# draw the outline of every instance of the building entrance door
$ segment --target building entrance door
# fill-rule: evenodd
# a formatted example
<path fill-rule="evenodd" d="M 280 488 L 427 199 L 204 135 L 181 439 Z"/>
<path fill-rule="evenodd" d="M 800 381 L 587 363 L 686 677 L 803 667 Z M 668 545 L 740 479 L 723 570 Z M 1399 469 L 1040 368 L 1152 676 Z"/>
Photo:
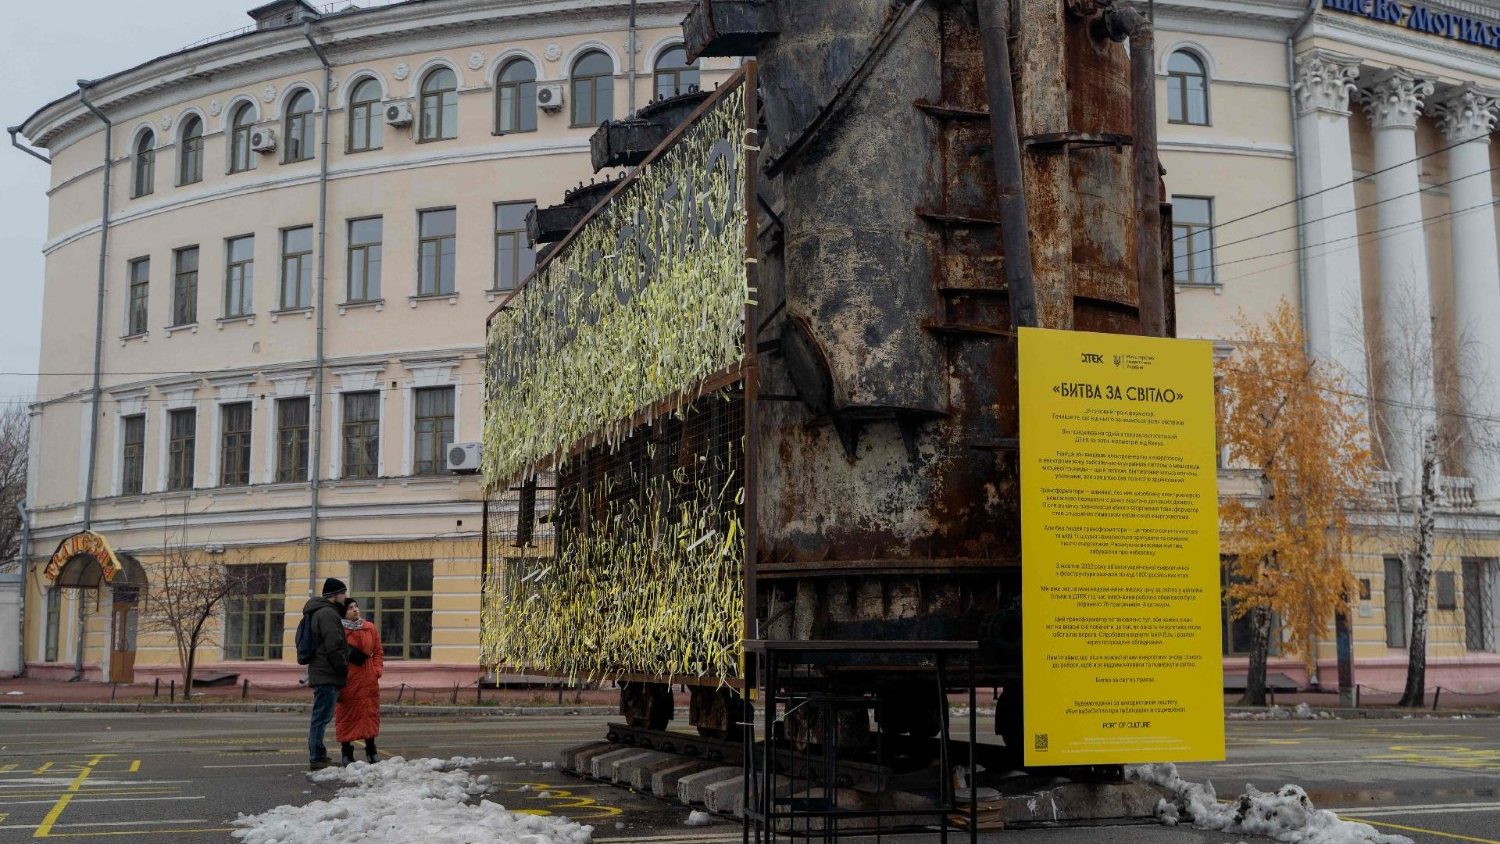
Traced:
<path fill-rule="evenodd" d="M 132 683 L 139 613 L 138 609 L 139 589 L 132 587 L 122 587 L 113 591 L 110 675 L 109 680 L 113 683 Z"/>

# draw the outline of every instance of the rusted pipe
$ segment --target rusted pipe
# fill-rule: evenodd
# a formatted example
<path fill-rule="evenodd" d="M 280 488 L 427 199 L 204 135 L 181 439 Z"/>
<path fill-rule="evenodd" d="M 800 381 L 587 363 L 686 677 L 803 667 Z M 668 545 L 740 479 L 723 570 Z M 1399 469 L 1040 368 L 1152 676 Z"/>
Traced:
<path fill-rule="evenodd" d="M 1038 326 L 1027 203 L 1013 89 L 1009 44 L 1011 13 L 1011 0 L 978 0 L 976 8 L 986 74 L 986 89 L 991 125 L 1005 272 L 1012 328 Z"/>
<path fill-rule="evenodd" d="M 1139 312 L 1142 332 L 1149 336 L 1166 336 L 1166 287 L 1162 276 L 1160 182 L 1157 143 L 1154 31 L 1149 20 L 1132 7 L 1116 3 L 1105 10 L 1096 23 L 1096 34 L 1118 42 L 1129 40 L 1131 59 L 1131 85 L 1133 129 L 1132 166 L 1136 211 L 1137 272 L 1139 283 Z"/>

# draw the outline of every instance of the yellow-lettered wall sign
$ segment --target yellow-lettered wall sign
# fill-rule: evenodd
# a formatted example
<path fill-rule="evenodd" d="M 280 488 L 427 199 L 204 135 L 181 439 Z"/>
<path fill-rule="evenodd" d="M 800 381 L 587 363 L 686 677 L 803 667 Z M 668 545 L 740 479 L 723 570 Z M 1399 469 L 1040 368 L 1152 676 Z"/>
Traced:
<path fill-rule="evenodd" d="M 1209 342 L 1023 328 L 1020 337 L 1020 363 L 1025 761 L 1028 766 L 1222 760 L 1224 751 L 1213 364 Z"/>

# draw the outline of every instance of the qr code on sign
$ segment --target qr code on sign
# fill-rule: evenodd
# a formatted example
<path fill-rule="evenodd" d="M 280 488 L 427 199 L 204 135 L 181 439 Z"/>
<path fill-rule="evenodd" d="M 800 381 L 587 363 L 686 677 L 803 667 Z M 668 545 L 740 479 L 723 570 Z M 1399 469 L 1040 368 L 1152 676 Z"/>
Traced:
<path fill-rule="evenodd" d="M 1034 736 L 1034 749 L 1038 751 L 1044 751 L 1048 749 L 1049 739 L 1048 734 L 1044 733 L 1036 733 Z"/>

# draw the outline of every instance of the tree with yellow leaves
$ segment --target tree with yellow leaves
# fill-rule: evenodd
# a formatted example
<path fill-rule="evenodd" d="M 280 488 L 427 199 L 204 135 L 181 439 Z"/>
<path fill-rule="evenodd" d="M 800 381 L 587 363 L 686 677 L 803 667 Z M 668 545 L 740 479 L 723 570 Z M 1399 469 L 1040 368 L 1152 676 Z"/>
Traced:
<path fill-rule="evenodd" d="M 1218 365 L 1220 434 L 1233 465 L 1248 469 L 1256 482 L 1256 493 L 1222 502 L 1223 549 L 1234 558 L 1227 595 L 1235 618 L 1251 617 L 1252 648 L 1243 704 L 1264 706 L 1267 658 L 1273 616 L 1280 618 L 1292 654 L 1302 657 L 1310 672 L 1315 664 L 1315 640 L 1347 606 L 1357 584 L 1341 559 L 1348 537 L 1348 512 L 1370 489 L 1372 462 L 1365 416 L 1336 373 L 1307 355 L 1300 322 L 1285 300 L 1262 325 L 1240 318 L 1241 338 L 1234 353 Z"/>

